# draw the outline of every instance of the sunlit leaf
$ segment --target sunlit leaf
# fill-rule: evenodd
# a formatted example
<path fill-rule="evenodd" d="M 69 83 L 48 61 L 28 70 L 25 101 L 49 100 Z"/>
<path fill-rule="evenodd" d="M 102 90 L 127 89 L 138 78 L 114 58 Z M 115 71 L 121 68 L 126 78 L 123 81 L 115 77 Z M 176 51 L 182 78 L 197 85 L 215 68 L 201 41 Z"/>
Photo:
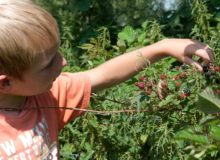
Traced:
<path fill-rule="evenodd" d="M 124 28 L 123 31 L 118 34 L 119 39 L 127 41 L 128 43 L 132 43 L 135 39 L 135 30 L 130 26 L 128 26 Z"/>
<path fill-rule="evenodd" d="M 207 113 L 212 113 L 210 114 L 220 112 L 220 100 L 219 96 L 216 95 L 210 87 L 207 87 L 203 92 L 199 94 L 199 96 L 197 104 L 200 109 L 204 112 Z"/>

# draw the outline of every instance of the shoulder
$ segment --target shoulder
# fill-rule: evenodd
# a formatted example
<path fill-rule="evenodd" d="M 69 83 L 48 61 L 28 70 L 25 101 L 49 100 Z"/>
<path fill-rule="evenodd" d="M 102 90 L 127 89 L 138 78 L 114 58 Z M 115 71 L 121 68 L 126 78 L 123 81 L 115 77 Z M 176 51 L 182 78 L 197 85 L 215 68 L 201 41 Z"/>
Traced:
<path fill-rule="evenodd" d="M 57 86 L 68 87 L 75 86 L 90 85 L 91 83 L 88 75 L 83 72 L 74 73 L 64 72 L 60 74 L 54 82 L 51 89 L 53 92 L 53 89 L 57 87 Z"/>
<path fill-rule="evenodd" d="M 55 97 L 60 96 L 68 95 L 69 96 L 78 94 L 81 92 L 91 92 L 91 83 L 88 75 L 83 72 L 76 73 L 72 73 L 64 72 L 65 73 L 61 73 L 61 74 L 54 82 L 50 91 Z"/>

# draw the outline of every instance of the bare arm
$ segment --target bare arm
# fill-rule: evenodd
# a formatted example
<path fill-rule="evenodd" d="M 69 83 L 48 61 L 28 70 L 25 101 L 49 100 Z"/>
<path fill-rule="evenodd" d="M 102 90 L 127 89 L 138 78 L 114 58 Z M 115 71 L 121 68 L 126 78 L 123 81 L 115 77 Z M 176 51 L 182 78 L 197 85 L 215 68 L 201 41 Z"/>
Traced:
<path fill-rule="evenodd" d="M 167 56 L 171 56 L 182 62 L 192 65 L 196 67 L 202 72 L 201 64 L 195 61 L 191 58 L 193 54 L 199 56 L 203 61 L 208 62 L 213 61 L 212 50 L 205 45 L 199 42 L 186 39 L 165 39 L 153 44 L 116 57 L 91 70 L 85 71 L 89 76 L 91 80 L 92 86 L 92 92 L 113 86 L 130 78 L 136 74 L 145 67 L 146 67 L 148 62 L 151 64 Z"/>

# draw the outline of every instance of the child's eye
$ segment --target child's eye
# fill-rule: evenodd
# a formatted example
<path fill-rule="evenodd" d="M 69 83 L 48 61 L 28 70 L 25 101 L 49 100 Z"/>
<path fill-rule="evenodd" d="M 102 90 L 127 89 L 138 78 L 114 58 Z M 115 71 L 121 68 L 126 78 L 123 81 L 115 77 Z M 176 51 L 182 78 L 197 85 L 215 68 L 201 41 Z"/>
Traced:
<path fill-rule="evenodd" d="M 48 65 L 46 68 L 49 68 L 53 66 L 53 64 L 54 58 Z"/>
<path fill-rule="evenodd" d="M 57 54 L 56 54 L 49 64 L 46 66 L 46 70 L 47 69 L 52 67 L 57 58 Z"/>

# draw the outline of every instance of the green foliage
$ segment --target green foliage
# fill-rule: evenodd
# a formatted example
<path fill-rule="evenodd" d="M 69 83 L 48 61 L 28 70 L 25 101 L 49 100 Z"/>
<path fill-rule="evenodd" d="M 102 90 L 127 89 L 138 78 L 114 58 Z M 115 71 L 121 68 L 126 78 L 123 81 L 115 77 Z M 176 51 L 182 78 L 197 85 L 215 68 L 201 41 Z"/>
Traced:
<path fill-rule="evenodd" d="M 103 160 L 139 160 L 143 159 L 158 160 L 219 159 L 220 153 L 219 103 L 219 97 L 214 93 L 214 89 L 219 89 L 219 84 L 214 81 L 220 77 L 219 72 L 210 78 L 204 76 L 193 68 L 175 61 L 171 57 L 149 66 L 147 59 L 140 56 L 140 60 L 145 61 L 148 67 L 143 69 L 141 73 L 124 83 L 93 95 L 91 101 L 90 108 L 103 112 L 89 112 L 70 123 L 62 131 L 60 137 L 61 159 L 73 159 L 88 160 L 92 159 Z M 115 56 L 155 42 L 166 37 L 190 37 L 208 43 L 215 51 L 215 61 L 214 66 L 220 66 L 220 39 L 219 0 L 195 0 L 191 1 L 185 0 L 179 1 L 173 10 L 165 10 L 163 0 L 150 0 L 120 1 L 112 0 L 108 1 L 92 0 L 50 0 L 46 1 L 35 0 L 50 11 L 57 20 L 60 27 L 61 37 L 61 51 L 68 60 L 69 64 L 64 70 L 74 72 L 92 68 Z M 136 86 L 137 82 L 141 82 L 145 85 L 145 89 L 140 89 Z M 160 79 L 163 74 L 167 75 L 165 79 Z M 201 110 L 212 114 L 204 114 Z M 140 77 L 145 77 L 145 80 L 140 80 Z M 161 87 L 162 83 L 165 87 Z"/>
<path fill-rule="evenodd" d="M 208 116 L 203 118 L 199 124 L 200 125 L 194 125 L 194 127 L 187 128 L 183 130 L 178 132 L 176 135 L 176 139 L 178 139 L 180 143 L 184 143 L 188 145 L 184 149 L 187 154 L 188 152 L 188 159 L 217 159 L 219 156 L 220 143 L 219 138 L 220 129 L 218 125 L 219 125 L 219 119 L 214 116 Z"/>
<path fill-rule="evenodd" d="M 82 65 L 83 65 L 87 63 L 90 65 L 88 66 L 93 68 L 93 67 L 98 65 L 98 64 L 102 63 L 107 60 L 113 56 L 113 54 L 114 53 L 110 52 L 111 46 L 110 35 L 108 29 L 105 27 L 101 27 L 101 28 L 97 30 L 98 34 L 97 37 L 89 39 L 89 43 L 85 43 L 78 47 L 86 51 L 85 54 L 80 57 L 83 60 L 81 61 Z M 91 61 L 93 58 L 93 62 Z"/>
<path fill-rule="evenodd" d="M 199 39 L 205 41 L 203 40 L 208 40 L 210 37 L 211 28 L 210 27 L 210 20 L 212 16 L 208 11 L 207 7 L 203 1 L 201 0 L 195 0 L 193 1 L 192 14 L 195 19 L 196 23 L 196 24 L 192 30 L 192 34 L 194 34 L 194 38 Z"/>

